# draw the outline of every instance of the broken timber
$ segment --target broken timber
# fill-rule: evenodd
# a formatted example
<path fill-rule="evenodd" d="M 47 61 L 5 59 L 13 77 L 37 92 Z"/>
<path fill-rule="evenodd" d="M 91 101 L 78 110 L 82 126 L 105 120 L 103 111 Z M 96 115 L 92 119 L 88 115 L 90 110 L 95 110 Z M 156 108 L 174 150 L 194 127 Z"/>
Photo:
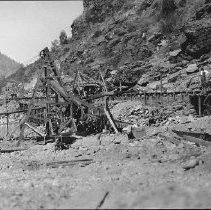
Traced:
<path fill-rule="evenodd" d="M 40 136 L 43 137 L 45 137 L 45 134 L 41 132 L 31 125 L 29 123 L 25 122 L 26 127 L 27 126 Z"/>
<path fill-rule="evenodd" d="M 28 150 L 26 149 L 17 148 L 14 148 L 10 149 L 0 149 L 0 153 L 10 153 L 14 152 Z"/>
<path fill-rule="evenodd" d="M 94 110 L 100 114 L 99 106 L 94 106 L 91 101 L 86 98 L 81 97 L 73 92 L 67 91 L 57 69 L 54 64 L 50 55 L 48 48 L 45 48 L 41 53 L 41 57 L 45 62 L 45 66 L 42 67 L 44 71 L 40 70 L 38 76 L 28 108 L 25 115 L 22 119 L 19 124 L 5 139 L 9 139 L 20 127 L 20 135 L 18 145 L 24 137 L 24 131 L 26 126 L 36 133 L 40 136 L 44 138 L 44 141 L 48 137 L 56 136 L 60 139 L 66 127 L 67 128 L 70 129 L 70 124 L 73 130 L 77 130 L 74 117 L 73 109 L 73 105 L 81 110 L 81 115 L 80 120 L 84 115 L 89 116 L 98 116 L 94 112 Z M 45 113 L 42 114 L 45 128 L 45 133 L 41 132 L 29 123 L 31 118 L 34 119 L 43 119 L 40 117 L 32 116 L 39 110 L 35 106 L 35 99 L 36 101 L 38 91 L 40 86 L 44 92 L 43 98 L 46 99 L 41 102 L 44 104 L 42 108 Z M 102 82 L 97 83 L 104 86 L 104 92 L 100 94 L 97 98 L 104 98 L 104 113 L 116 133 L 118 133 L 117 127 L 109 109 L 108 105 L 107 88 L 103 77 L 100 71 L 100 75 Z M 89 111 L 85 113 L 84 110 L 88 110 Z M 77 112 L 76 115 L 77 118 Z"/>
<path fill-rule="evenodd" d="M 183 131 L 173 130 L 171 131 L 177 134 L 177 135 L 190 142 L 192 142 L 199 145 L 209 147 L 207 146 L 211 146 L 211 135 L 210 135 L 207 133 L 198 133 Z"/>

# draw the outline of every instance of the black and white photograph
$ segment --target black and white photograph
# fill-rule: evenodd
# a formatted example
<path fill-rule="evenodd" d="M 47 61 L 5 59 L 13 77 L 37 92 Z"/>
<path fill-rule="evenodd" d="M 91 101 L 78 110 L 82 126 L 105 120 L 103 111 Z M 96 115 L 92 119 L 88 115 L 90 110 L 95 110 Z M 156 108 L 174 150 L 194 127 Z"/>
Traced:
<path fill-rule="evenodd" d="M 211 209 L 211 0 L 58 0 L 11 1 L 0 1 L 0 210 L 69 209 Z"/>

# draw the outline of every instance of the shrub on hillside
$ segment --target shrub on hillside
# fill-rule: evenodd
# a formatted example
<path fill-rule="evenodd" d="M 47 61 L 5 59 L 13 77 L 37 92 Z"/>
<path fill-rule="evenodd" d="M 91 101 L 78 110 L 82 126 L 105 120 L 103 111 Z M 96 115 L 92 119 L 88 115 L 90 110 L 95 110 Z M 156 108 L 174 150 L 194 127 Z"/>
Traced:
<path fill-rule="evenodd" d="M 68 38 L 66 33 L 63 29 L 60 33 L 59 39 L 60 43 L 60 45 L 68 44 Z"/>

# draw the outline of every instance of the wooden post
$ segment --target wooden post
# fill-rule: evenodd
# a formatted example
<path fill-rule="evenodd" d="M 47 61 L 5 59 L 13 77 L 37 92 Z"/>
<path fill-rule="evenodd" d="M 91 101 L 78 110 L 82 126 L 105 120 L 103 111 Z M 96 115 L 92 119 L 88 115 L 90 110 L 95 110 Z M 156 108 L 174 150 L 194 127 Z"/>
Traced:
<path fill-rule="evenodd" d="M 120 91 L 122 91 L 122 82 L 120 80 Z"/>
<path fill-rule="evenodd" d="M 9 115 L 7 113 L 7 136 L 9 133 Z"/>
<path fill-rule="evenodd" d="M 104 88 L 105 90 L 103 91 L 108 92 L 108 90 L 106 84 L 106 83 L 103 76 L 101 71 L 98 72 L 100 72 L 100 76 L 103 82 Z M 120 84 L 121 84 L 121 83 L 120 82 Z"/>
<path fill-rule="evenodd" d="M 147 105 L 147 99 L 146 92 L 144 92 L 144 104 Z"/>
<path fill-rule="evenodd" d="M 161 97 L 160 101 L 163 106 L 163 90 L 162 77 L 162 73 L 161 75 L 161 82 L 160 80 L 161 84 L 160 83 L 161 87 L 161 91 L 160 95 Z"/>
<path fill-rule="evenodd" d="M 73 102 L 70 102 L 70 117 L 72 120 L 72 125 L 75 133 L 76 131 L 77 133 L 77 127 L 74 119 L 73 116 L 74 112 L 73 114 Z"/>
<path fill-rule="evenodd" d="M 20 142 L 24 139 L 24 134 L 25 126 L 25 122 L 24 124 L 20 124 L 20 133 L 18 141 L 16 146 L 19 147 L 20 146 Z"/>
<path fill-rule="evenodd" d="M 46 84 L 45 93 L 47 102 L 46 105 L 45 116 L 45 120 L 46 134 L 48 136 L 52 134 L 51 122 L 49 118 L 49 113 L 50 107 L 49 103 L 50 97 L 50 92 L 49 83 L 47 80 Z M 46 66 L 44 69 L 44 73 L 46 80 L 48 76 L 48 70 Z M 55 102 L 59 102 L 56 100 L 58 99 L 56 96 Z M 46 142 L 45 143 L 46 145 Z"/>
<path fill-rule="evenodd" d="M 108 119 L 116 134 L 118 133 L 117 127 L 113 118 L 113 116 L 112 116 L 108 107 L 108 99 L 105 95 L 104 102 L 105 100 L 105 104 L 104 111 Z"/>
<path fill-rule="evenodd" d="M 156 108 L 158 105 L 158 96 L 157 91 L 156 89 L 155 98 Z"/>
<path fill-rule="evenodd" d="M 198 109 L 199 113 L 200 118 L 202 115 L 202 106 L 201 95 L 199 93 L 198 98 L 198 107 L 199 111 Z"/>
<path fill-rule="evenodd" d="M 6 113 L 7 119 L 7 127 L 6 125 L 7 129 L 6 127 L 7 133 L 6 131 L 7 134 L 6 135 L 10 134 L 9 133 L 9 118 L 8 111 L 7 98 L 7 93 L 6 96 L 6 109 L 7 115 Z"/>

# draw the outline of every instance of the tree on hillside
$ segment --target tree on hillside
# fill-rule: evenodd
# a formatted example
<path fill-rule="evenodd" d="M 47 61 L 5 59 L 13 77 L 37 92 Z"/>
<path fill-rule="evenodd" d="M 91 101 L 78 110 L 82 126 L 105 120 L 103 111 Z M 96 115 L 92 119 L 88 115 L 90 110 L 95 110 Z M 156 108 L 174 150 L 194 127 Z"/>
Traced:
<path fill-rule="evenodd" d="M 56 38 L 55 40 L 51 42 L 51 49 L 53 52 L 57 51 L 57 50 L 59 47 L 59 42 Z"/>
<path fill-rule="evenodd" d="M 60 32 L 60 34 L 59 38 L 60 42 L 61 45 L 69 43 L 68 42 L 68 40 L 66 32 L 63 30 Z"/>

